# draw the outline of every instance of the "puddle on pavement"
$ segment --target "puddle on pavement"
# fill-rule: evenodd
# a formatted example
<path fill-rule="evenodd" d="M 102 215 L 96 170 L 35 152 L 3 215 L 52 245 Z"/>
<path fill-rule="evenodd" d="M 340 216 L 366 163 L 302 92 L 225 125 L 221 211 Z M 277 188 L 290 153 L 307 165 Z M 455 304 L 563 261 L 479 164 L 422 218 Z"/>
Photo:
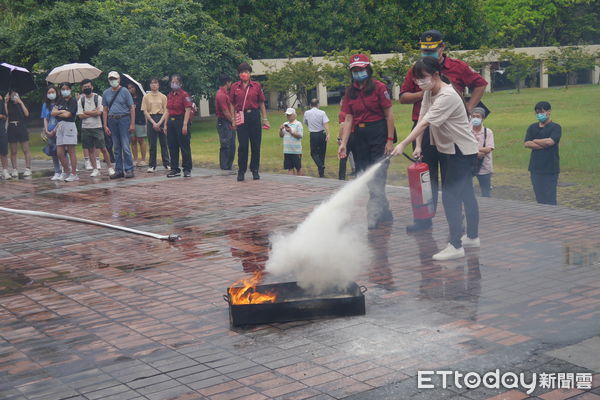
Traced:
<path fill-rule="evenodd" d="M 565 244 L 563 247 L 563 252 L 565 265 L 588 267 L 593 266 L 597 267 L 600 266 L 600 242 L 587 241 L 581 241 L 581 242 Z"/>
<path fill-rule="evenodd" d="M 0 295 L 17 292 L 33 284 L 34 281 L 23 274 L 12 269 L 6 268 L 0 268 Z"/>

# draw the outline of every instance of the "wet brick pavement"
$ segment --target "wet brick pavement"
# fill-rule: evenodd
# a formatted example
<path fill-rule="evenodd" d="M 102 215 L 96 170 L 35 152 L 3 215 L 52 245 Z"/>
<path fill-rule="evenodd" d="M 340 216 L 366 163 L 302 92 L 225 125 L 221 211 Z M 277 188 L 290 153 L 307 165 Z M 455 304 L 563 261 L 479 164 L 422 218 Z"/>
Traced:
<path fill-rule="evenodd" d="M 590 390 L 537 388 L 531 396 L 544 399 L 600 399 L 600 372 L 579 366 L 576 359 L 563 361 L 545 353 L 597 336 L 600 331 L 600 213 L 492 199 L 480 199 L 482 249 L 468 249 L 466 259 L 439 264 L 431 262 L 431 255 L 446 244 L 447 228 L 442 214 L 436 217 L 433 232 L 407 236 L 403 227 L 411 220 L 406 188 L 387 188 L 396 222 L 366 234 L 375 256 L 372 264 L 356 281 L 367 287 L 365 316 L 257 326 L 250 329 L 230 329 L 227 304 L 222 299 L 226 286 L 264 264 L 268 254 L 268 234 L 293 229 L 312 209 L 341 185 L 338 181 L 265 174 L 260 181 L 235 182 L 235 177 L 206 169 L 194 169 L 194 178 L 167 180 L 162 173 L 154 176 L 140 172 L 134 179 L 117 182 L 83 176 L 81 182 L 53 184 L 46 177 L 0 183 L 0 206 L 67 214 L 164 234 L 179 233 L 183 240 L 172 243 L 81 224 L 0 213 L 0 399 L 6 400 L 269 399 L 527 399 L 524 387 L 502 389 L 442 387 L 438 378 L 435 389 L 417 389 L 417 370 L 494 371 L 536 373 L 593 373 Z M 365 224 L 365 215 L 358 213 L 357 223 Z M 600 349 L 591 348 L 592 356 L 600 357 Z"/>

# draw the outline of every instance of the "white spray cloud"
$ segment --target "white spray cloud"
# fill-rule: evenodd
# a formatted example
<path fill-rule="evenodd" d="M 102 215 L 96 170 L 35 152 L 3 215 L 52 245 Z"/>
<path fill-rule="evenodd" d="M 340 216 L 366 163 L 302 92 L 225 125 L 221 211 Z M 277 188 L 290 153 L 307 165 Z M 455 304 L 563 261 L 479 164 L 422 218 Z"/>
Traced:
<path fill-rule="evenodd" d="M 310 215 L 291 233 L 276 233 L 271 238 L 272 246 L 265 270 L 274 275 L 293 275 L 301 288 L 314 293 L 319 293 L 331 288 L 346 288 L 370 262 L 371 255 L 364 224 L 355 224 L 352 220 L 358 201 L 368 194 L 367 184 L 373 177 L 380 163 L 370 168 L 358 178 L 349 183 L 312 211 Z"/>

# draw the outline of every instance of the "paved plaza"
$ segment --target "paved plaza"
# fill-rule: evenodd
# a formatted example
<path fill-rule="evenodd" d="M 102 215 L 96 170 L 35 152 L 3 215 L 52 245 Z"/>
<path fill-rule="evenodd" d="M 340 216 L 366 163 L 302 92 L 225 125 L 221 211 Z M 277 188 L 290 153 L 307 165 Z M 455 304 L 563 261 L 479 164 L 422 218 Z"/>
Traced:
<path fill-rule="evenodd" d="M 270 233 L 293 230 L 311 210 L 344 184 L 336 180 L 266 174 L 258 181 L 235 182 L 235 176 L 216 170 L 195 168 L 191 179 L 172 179 L 139 171 L 135 178 L 116 182 L 82 173 L 80 182 L 55 184 L 44 177 L 0 183 L 0 206 L 66 214 L 163 234 L 178 233 L 183 239 L 174 243 L 78 223 L 0 213 L 0 400 L 44 400 L 341 399 L 364 400 L 395 399 L 600 399 L 600 213 L 497 199 L 480 199 L 480 249 L 469 249 L 462 260 L 434 264 L 430 257 L 446 245 L 447 226 L 441 209 L 431 231 L 407 236 L 404 227 L 412 221 L 407 188 L 387 187 L 395 222 L 367 233 L 365 212 L 356 214 L 357 223 L 363 224 L 374 259 L 355 281 L 366 288 L 366 315 L 265 325 L 231 330 L 225 292 L 233 282 L 264 266 L 268 253 Z M 528 395 L 524 386 L 469 388 L 449 377 L 445 388 L 440 375 L 430 375 L 432 388 L 418 388 L 419 371 L 475 372 L 480 375 L 497 370 L 537 378 L 535 389 Z M 544 386 L 542 376 L 554 378 Z"/>

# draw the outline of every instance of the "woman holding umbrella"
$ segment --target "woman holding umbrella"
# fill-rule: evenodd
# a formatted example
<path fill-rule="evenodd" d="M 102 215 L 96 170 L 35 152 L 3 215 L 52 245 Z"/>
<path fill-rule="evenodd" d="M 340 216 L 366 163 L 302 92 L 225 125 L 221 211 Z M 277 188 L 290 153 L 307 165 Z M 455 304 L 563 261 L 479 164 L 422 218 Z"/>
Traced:
<path fill-rule="evenodd" d="M 5 109 L 8 120 L 8 127 L 7 131 L 8 141 L 10 148 L 10 156 L 12 167 L 11 177 L 18 178 L 17 161 L 17 146 L 19 142 L 25 158 L 26 167 L 23 175 L 26 177 L 31 176 L 31 153 L 29 147 L 29 135 L 25 123 L 25 119 L 29 116 L 29 112 L 27 108 L 16 91 L 12 90 L 9 93 L 9 99 L 5 104 Z"/>
<path fill-rule="evenodd" d="M 63 167 L 63 173 L 60 178 L 68 182 L 77 181 L 79 180 L 76 169 L 77 163 L 76 157 L 77 133 L 77 129 L 75 121 L 77 110 L 77 101 L 71 94 L 71 83 L 67 82 L 63 82 L 60 86 L 61 98 L 52 111 L 51 115 L 57 118 L 56 137 L 57 153 Z M 65 153 L 69 154 L 71 171 L 70 175 L 66 177 L 66 172 L 69 171 L 69 164 Z"/>

